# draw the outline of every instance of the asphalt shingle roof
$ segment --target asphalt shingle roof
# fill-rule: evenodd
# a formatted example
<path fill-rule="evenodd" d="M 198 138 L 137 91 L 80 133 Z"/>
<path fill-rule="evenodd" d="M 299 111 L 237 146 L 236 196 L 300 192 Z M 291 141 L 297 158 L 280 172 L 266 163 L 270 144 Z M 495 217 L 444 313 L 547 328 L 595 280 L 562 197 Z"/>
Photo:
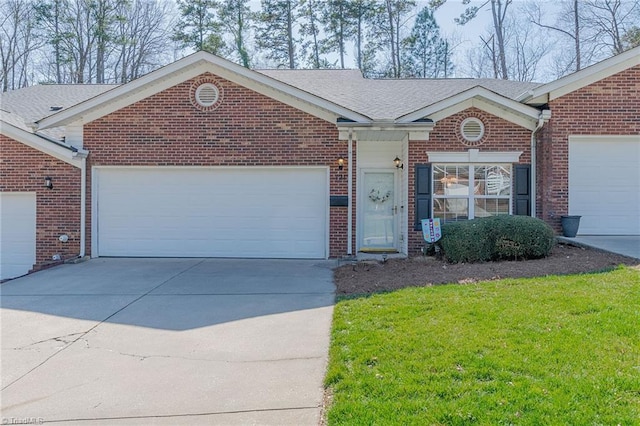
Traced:
<path fill-rule="evenodd" d="M 257 70 L 262 74 L 368 117 L 374 120 L 390 121 L 475 87 L 480 86 L 514 100 L 519 95 L 540 85 L 536 83 L 531 83 L 489 79 L 365 79 L 359 70 Z M 117 85 L 71 84 L 69 85 L 38 85 L 0 94 L 0 108 L 6 112 L 2 114 L 2 119 L 24 129 L 29 128 L 29 123 L 37 121 L 117 87 Z M 64 128 L 54 128 L 41 131 L 44 135 L 61 140 L 64 136 Z"/>
<path fill-rule="evenodd" d="M 116 85 L 75 84 L 63 85 L 51 84 L 53 85 L 36 85 L 8 92 L 0 93 L 0 107 L 4 112 L 0 118 L 4 121 L 27 130 L 30 123 L 40 120 L 61 110 L 75 105 L 99 95 L 117 86 Z M 64 128 L 52 128 L 38 132 L 43 135 L 58 140 L 62 140 L 64 136 Z M 61 109 L 51 109 L 61 107 Z"/>
<path fill-rule="evenodd" d="M 0 107 L 4 110 L 18 115 L 28 122 L 34 122 L 58 112 L 58 110 L 52 110 L 52 107 L 61 107 L 64 109 L 72 106 L 101 94 L 117 86 L 116 85 L 78 84 L 60 85 L 53 84 L 49 85 L 36 85 L 17 90 L 6 92 L 0 94 Z"/>
<path fill-rule="evenodd" d="M 258 70 L 263 74 L 369 117 L 375 120 L 391 120 L 428 106 L 477 86 L 483 87 L 508 98 L 513 99 L 525 92 L 540 85 L 540 83 L 533 83 L 491 79 L 365 79 L 359 70 Z"/>

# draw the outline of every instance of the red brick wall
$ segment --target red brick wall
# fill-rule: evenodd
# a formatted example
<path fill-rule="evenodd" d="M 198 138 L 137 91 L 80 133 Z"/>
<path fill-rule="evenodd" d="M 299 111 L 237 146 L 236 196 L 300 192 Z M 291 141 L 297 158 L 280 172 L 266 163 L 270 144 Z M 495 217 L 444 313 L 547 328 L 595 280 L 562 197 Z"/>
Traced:
<path fill-rule="evenodd" d="M 408 213 L 409 232 L 408 245 L 409 254 L 418 254 L 424 245 L 421 231 L 414 231 L 413 226 L 415 218 L 415 164 L 424 164 L 430 162 L 425 151 L 452 152 L 465 152 L 471 149 L 478 149 L 482 151 L 522 151 L 523 153 L 520 157 L 520 164 L 530 164 L 530 143 L 531 131 L 503 119 L 484 112 L 476 108 L 470 108 L 459 113 L 437 122 L 427 141 L 409 141 L 409 157 L 408 166 L 409 175 L 408 190 L 410 199 Z M 483 121 L 485 128 L 485 135 L 478 146 L 471 147 L 461 144 L 459 136 L 459 125 L 466 117 L 477 117 Z"/>
<path fill-rule="evenodd" d="M 337 178 L 337 158 L 347 155 L 347 142 L 338 140 L 338 133 L 335 125 L 223 79 L 208 74 L 189 80 L 90 123 L 84 127 L 84 148 L 90 151 L 88 165 L 162 166 L 330 166 L 330 194 L 335 195 L 347 195 L 347 180 Z M 222 90 L 222 101 L 216 109 L 205 112 L 193 106 L 190 97 L 197 80 L 213 78 Z M 333 206 L 330 210 L 330 226 L 329 235 L 330 257 L 346 254 L 347 208 Z M 91 216 L 90 203 L 87 204 L 89 225 Z"/>
<path fill-rule="evenodd" d="M 36 214 L 36 264 L 34 270 L 52 263 L 53 254 L 60 254 L 65 259 L 78 256 L 80 246 L 80 169 L 0 134 L 0 192 L 35 192 L 37 201 Z M 44 179 L 47 175 L 52 178 L 54 187 L 50 190 L 44 186 Z M 66 233 L 69 237 L 68 242 L 62 243 L 57 238 Z"/>
<path fill-rule="evenodd" d="M 539 145 L 540 157 L 540 170 L 538 178 L 538 215 L 553 226 L 556 230 L 560 230 L 560 216 L 568 213 L 568 139 L 570 135 L 640 135 L 640 67 L 639 65 L 553 100 L 549 104 L 552 114 L 551 120 L 546 127 Z"/>

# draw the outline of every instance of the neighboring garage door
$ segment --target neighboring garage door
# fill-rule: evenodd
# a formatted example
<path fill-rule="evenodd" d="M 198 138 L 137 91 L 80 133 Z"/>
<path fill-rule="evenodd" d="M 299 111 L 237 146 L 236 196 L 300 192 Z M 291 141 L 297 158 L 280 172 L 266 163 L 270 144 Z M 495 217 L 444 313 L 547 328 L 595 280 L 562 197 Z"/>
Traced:
<path fill-rule="evenodd" d="M 36 193 L 0 193 L 0 279 L 14 278 L 29 273 L 36 261 Z"/>
<path fill-rule="evenodd" d="M 601 136 L 599 137 L 569 137 L 569 214 L 582 216 L 579 229 L 579 235 L 640 235 L 640 136 Z"/>
<path fill-rule="evenodd" d="M 210 257 L 292 258 L 326 258 L 328 197 L 326 168 L 191 168 L 153 167 L 148 168 L 96 168 L 94 187 L 97 191 L 97 247 L 99 256 Z"/>

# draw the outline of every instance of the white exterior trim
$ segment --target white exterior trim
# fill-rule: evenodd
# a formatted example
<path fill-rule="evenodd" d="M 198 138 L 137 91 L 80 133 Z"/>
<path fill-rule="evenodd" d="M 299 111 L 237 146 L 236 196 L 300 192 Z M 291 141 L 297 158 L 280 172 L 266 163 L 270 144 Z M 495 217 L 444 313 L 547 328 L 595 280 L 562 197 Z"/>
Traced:
<path fill-rule="evenodd" d="M 40 129 L 61 126 L 80 120 L 85 124 L 167 89 L 180 83 L 208 72 L 304 111 L 320 118 L 334 123 L 339 116 L 359 122 L 370 122 L 369 118 L 343 107 L 304 91 L 206 52 L 198 52 L 193 54 L 126 84 L 119 86 L 93 98 L 40 120 L 38 124 Z"/>
<path fill-rule="evenodd" d="M 568 135 L 568 142 L 578 142 L 601 141 L 604 139 L 609 140 L 612 142 L 620 141 L 618 142 L 640 142 L 640 135 Z"/>
<path fill-rule="evenodd" d="M 480 86 L 477 86 L 468 90 L 416 111 L 399 118 L 397 122 L 412 122 L 419 119 L 428 118 L 436 122 L 462 111 L 471 107 L 476 107 L 484 111 L 497 116 L 531 130 L 535 129 L 537 124 L 540 112 L 538 109 L 507 98 Z"/>
<path fill-rule="evenodd" d="M 426 151 L 430 163 L 517 163 L 523 152 L 521 151 L 497 152 L 482 152 L 477 149 L 470 149 L 466 152 L 442 152 Z"/>
<path fill-rule="evenodd" d="M 534 89 L 519 96 L 516 100 L 530 104 L 543 104 L 574 91 L 589 85 L 632 67 L 640 65 L 640 46 L 639 46 L 590 66 L 579 71 Z"/>
<path fill-rule="evenodd" d="M 0 128 L 2 134 L 25 145 L 65 162 L 75 167 L 81 168 L 81 157 L 85 157 L 88 153 L 85 151 L 74 152 L 71 147 L 61 146 L 63 143 L 55 143 L 39 136 L 16 127 L 2 120 Z"/>

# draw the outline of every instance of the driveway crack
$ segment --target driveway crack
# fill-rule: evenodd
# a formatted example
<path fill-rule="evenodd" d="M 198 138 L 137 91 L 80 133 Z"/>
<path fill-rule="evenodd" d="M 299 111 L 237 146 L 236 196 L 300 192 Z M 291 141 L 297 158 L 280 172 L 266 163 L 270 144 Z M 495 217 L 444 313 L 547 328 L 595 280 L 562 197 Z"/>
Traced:
<path fill-rule="evenodd" d="M 80 332 L 63 335 L 50 338 L 31 343 L 20 347 L 12 348 L 14 350 L 27 350 L 32 349 L 33 346 L 38 345 L 45 343 L 52 342 L 57 342 L 62 343 L 65 345 L 70 344 L 76 341 L 77 339 L 73 337 L 78 336 L 85 335 L 89 330 Z"/>
<path fill-rule="evenodd" d="M 6 390 L 13 385 L 45 364 L 51 359 L 70 347 L 76 342 L 95 329 L 116 315 L 170 281 L 203 263 L 206 260 L 204 259 L 196 263 L 166 279 L 159 284 L 128 303 L 105 318 L 97 323 L 86 331 L 81 333 L 77 333 L 75 338 L 70 341 L 57 351 L 46 358 L 41 362 L 3 387 L 2 390 Z"/>

